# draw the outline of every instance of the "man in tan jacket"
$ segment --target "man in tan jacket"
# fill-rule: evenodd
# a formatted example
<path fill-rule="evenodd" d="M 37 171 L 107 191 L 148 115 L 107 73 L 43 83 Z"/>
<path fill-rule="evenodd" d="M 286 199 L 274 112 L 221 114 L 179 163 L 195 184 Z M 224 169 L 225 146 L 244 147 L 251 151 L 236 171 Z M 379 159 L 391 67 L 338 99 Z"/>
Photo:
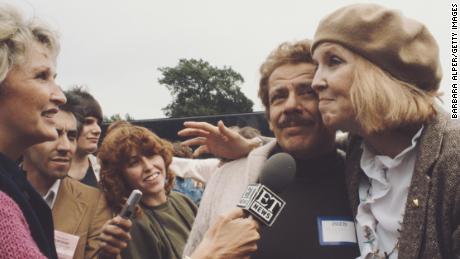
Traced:
<path fill-rule="evenodd" d="M 56 128 L 58 132 L 58 140 L 45 142 L 32 146 L 25 151 L 22 166 L 27 174 L 27 179 L 42 196 L 52 210 L 53 220 L 55 228 L 55 241 L 59 258 L 89 258 L 95 253 L 99 246 L 97 238 L 100 234 L 102 226 L 113 216 L 106 204 L 105 198 L 101 191 L 95 188 L 87 186 L 67 176 L 70 166 L 72 157 L 76 149 L 77 127 L 77 120 L 68 107 L 64 106 L 56 116 Z"/>

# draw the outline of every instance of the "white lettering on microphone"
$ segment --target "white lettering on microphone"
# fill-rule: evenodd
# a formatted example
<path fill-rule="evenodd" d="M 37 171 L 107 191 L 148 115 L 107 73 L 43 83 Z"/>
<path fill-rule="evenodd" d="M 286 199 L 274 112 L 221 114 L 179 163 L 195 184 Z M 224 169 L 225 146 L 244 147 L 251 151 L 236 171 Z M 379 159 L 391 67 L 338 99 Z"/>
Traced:
<path fill-rule="evenodd" d="M 258 198 L 256 202 L 260 203 L 262 206 L 271 212 L 273 212 L 273 211 L 277 205 L 279 207 L 281 204 L 281 202 L 273 198 L 272 194 L 263 189 L 262 188 L 262 192 Z"/>

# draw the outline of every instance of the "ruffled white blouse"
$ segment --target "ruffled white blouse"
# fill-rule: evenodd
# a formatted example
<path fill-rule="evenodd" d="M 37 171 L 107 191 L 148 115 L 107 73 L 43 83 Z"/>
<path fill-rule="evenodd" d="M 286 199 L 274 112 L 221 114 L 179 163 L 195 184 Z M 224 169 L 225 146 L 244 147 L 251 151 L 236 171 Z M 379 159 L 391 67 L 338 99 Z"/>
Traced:
<path fill-rule="evenodd" d="M 363 153 L 360 161 L 360 165 L 367 177 L 360 182 L 359 189 L 359 197 L 360 201 L 357 212 L 356 221 L 356 227 L 361 256 L 357 258 L 383 258 L 396 259 L 398 256 L 398 247 L 401 227 L 410 184 L 415 166 L 416 152 L 417 142 L 423 130 L 423 126 L 413 137 L 410 145 L 394 158 L 375 154 L 369 146 L 364 143 L 362 145 Z"/>

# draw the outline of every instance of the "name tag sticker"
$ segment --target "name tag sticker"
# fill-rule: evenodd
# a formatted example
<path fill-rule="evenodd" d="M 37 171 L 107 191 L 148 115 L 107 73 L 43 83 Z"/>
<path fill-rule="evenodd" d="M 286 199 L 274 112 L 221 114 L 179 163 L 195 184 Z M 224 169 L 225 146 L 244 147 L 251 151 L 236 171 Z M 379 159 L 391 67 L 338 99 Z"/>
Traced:
<path fill-rule="evenodd" d="M 320 245 L 323 246 L 335 246 L 352 245 L 356 245 L 357 243 L 355 225 L 352 219 L 348 217 L 321 216 L 317 218 L 318 229 Z"/>
<path fill-rule="evenodd" d="M 59 259 L 72 259 L 76 249 L 78 243 L 79 237 L 80 236 L 78 236 L 55 230 L 55 244 L 58 256 Z"/>

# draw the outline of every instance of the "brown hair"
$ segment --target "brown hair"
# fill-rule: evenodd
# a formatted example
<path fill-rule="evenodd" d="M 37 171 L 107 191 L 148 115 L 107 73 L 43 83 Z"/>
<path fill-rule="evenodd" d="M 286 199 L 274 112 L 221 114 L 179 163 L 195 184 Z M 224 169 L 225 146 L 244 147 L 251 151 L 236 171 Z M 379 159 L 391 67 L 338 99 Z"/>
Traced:
<path fill-rule="evenodd" d="M 247 139 L 251 139 L 256 137 L 261 136 L 261 132 L 257 129 L 250 126 L 245 126 L 241 128 L 239 128 L 238 133 L 243 137 Z"/>
<path fill-rule="evenodd" d="M 285 42 L 281 44 L 273 51 L 269 55 L 261 66 L 260 69 L 261 79 L 260 77 L 258 95 L 266 109 L 267 118 L 269 113 L 269 97 L 268 92 L 269 88 L 268 83 L 269 78 L 275 69 L 283 65 L 288 64 L 309 63 L 313 64 L 310 50 L 311 46 L 311 41 L 306 39 L 305 40 L 294 42 Z"/>
<path fill-rule="evenodd" d="M 177 157 L 186 158 L 193 158 L 193 149 L 188 146 L 186 146 L 182 145 L 180 141 L 178 141 L 172 143 L 173 147 L 173 155 Z"/>
<path fill-rule="evenodd" d="M 114 212 L 118 213 L 127 199 L 132 189 L 128 185 L 125 180 L 123 173 L 127 166 L 130 157 L 133 151 L 146 156 L 149 156 L 157 154 L 161 156 L 164 160 L 166 168 L 166 175 L 167 181 L 165 187 L 166 194 L 169 194 L 174 185 L 174 173 L 169 169 L 172 159 L 172 146 L 169 142 L 158 137 L 157 135 L 146 128 L 127 123 L 116 127 L 112 127 L 111 131 L 107 134 L 102 143 L 98 155 L 101 165 L 101 185 L 106 197 L 108 204 Z M 137 209 L 138 214 L 141 210 Z"/>
<path fill-rule="evenodd" d="M 98 101 L 86 90 L 81 86 L 75 86 L 65 92 L 67 99 L 75 104 L 75 113 L 82 121 L 82 126 L 84 123 L 84 119 L 87 117 L 95 117 L 100 125 L 103 120 L 103 116 L 102 109 Z"/>
<path fill-rule="evenodd" d="M 132 126 L 133 125 L 129 122 L 124 120 L 118 120 L 113 122 L 108 125 L 106 132 L 107 135 L 113 130 L 120 127 L 128 126 Z"/>

